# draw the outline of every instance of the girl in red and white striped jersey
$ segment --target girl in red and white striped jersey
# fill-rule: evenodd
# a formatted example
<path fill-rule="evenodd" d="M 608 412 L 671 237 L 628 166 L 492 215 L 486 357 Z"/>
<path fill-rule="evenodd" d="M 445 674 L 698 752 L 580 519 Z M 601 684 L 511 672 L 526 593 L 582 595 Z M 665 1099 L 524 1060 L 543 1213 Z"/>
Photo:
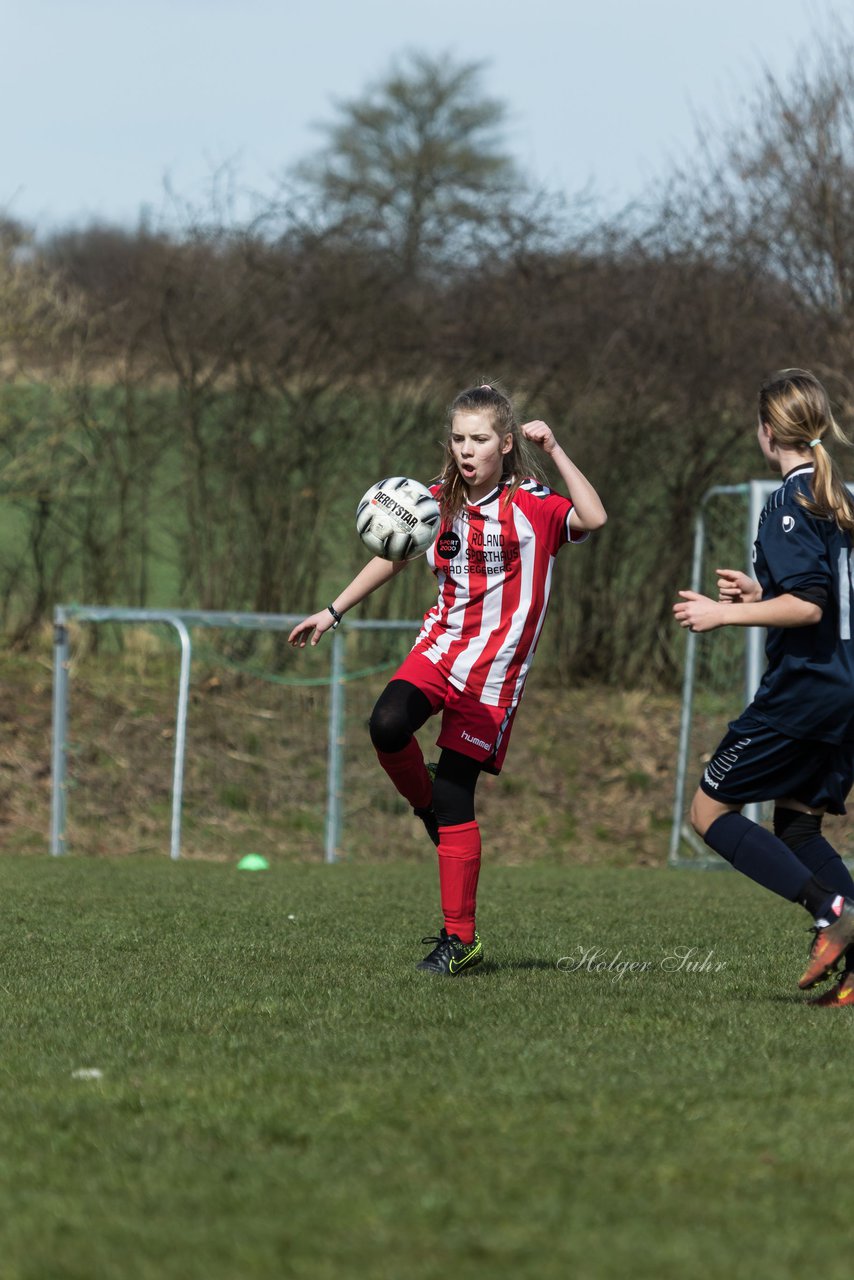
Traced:
<path fill-rule="evenodd" d="M 427 614 L 415 645 L 378 700 L 371 717 L 370 733 L 380 764 L 425 825 L 438 850 L 443 927 L 419 969 L 452 976 L 479 963 L 484 952 L 475 928 L 475 906 L 482 845 L 473 801 L 480 772 L 499 773 L 505 756 L 513 721 L 546 614 L 555 556 L 563 544 L 581 542 L 607 518 L 596 490 L 562 449 L 549 425 L 539 420 L 517 426 L 511 401 L 493 384 L 463 391 L 450 406 L 444 470 L 432 490 L 441 503 L 441 529 L 426 557 L 439 582 L 438 601 Z M 293 645 L 315 644 L 347 611 L 407 566 L 375 557 L 327 608 L 301 621 L 288 638 Z M 437 712 L 443 712 L 437 744 L 441 749 L 434 775 L 427 767 L 414 733 Z M 550 456 L 570 496 L 554 493 L 535 476 L 529 452 L 531 444 Z"/>

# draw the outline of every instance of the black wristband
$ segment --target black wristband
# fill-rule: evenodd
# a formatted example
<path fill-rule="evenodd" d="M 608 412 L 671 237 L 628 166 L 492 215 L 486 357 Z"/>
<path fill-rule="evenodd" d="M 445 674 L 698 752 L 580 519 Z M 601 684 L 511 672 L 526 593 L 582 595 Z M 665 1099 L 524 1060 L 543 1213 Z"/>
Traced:
<path fill-rule="evenodd" d="M 334 620 L 332 629 L 336 629 L 342 620 L 342 616 L 331 603 L 327 607 Z"/>

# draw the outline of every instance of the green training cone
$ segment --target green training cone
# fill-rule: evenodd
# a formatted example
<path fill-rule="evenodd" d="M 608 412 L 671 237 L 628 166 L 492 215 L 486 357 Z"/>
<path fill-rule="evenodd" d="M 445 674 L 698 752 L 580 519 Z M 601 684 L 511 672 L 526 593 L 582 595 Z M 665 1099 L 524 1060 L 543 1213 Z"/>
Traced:
<path fill-rule="evenodd" d="M 249 853 L 240 860 L 237 865 L 237 869 L 258 871 L 269 869 L 269 864 L 266 858 L 259 854 L 255 853 Z"/>

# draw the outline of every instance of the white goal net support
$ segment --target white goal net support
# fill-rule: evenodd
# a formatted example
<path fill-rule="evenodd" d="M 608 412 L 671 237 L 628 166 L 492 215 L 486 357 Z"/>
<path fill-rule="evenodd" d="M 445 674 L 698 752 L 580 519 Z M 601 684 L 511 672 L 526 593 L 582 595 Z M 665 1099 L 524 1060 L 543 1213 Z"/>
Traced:
<path fill-rule="evenodd" d="M 764 668 L 765 629 L 732 627 L 701 635 L 687 632 L 673 812 L 668 862 L 673 867 L 717 868 L 729 865 L 698 838 L 688 819 L 689 805 L 706 762 L 722 737 L 728 722 L 737 716 L 750 701 L 760 681 Z M 754 480 L 737 485 L 712 487 L 703 497 L 696 517 L 691 582 L 692 590 L 717 598 L 716 570 L 721 567 L 740 568 L 753 575 L 752 550 L 761 511 L 769 495 L 779 486 L 779 480 Z M 854 856 L 854 835 L 846 819 L 826 819 L 829 837 L 847 860 Z M 750 805 L 743 812 L 754 821 L 769 821 L 772 809 L 771 805 Z"/>

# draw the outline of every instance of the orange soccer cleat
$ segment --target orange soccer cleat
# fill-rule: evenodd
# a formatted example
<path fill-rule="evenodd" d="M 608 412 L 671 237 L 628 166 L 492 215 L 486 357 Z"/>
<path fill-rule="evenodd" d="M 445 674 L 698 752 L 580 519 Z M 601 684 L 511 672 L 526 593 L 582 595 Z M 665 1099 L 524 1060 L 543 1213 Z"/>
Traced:
<path fill-rule="evenodd" d="M 807 1002 L 811 1005 L 822 1007 L 843 1007 L 847 1006 L 854 1007 L 854 970 L 846 970 L 840 982 L 822 995 L 814 998 Z"/>
<path fill-rule="evenodd" d="M 854 900 L 839 895 L 834 903 L 834 918 L 830 924 L 815 929 L 815 938 L 810 951 L 809 963 L 799 982 L 800 989 L 810 988 L 827 976 L 854 938 Z"/>

